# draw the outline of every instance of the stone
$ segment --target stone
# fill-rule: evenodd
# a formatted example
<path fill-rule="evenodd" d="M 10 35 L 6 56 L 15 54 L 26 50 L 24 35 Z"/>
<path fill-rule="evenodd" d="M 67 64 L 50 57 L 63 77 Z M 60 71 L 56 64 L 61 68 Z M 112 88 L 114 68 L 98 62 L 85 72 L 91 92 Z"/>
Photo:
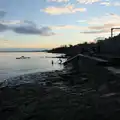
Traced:
<path fill-rule="evenodd" d="M 51 81 L 47 81 L 46 84 L 46 86 L 52 86 L 52 82 Z"/>

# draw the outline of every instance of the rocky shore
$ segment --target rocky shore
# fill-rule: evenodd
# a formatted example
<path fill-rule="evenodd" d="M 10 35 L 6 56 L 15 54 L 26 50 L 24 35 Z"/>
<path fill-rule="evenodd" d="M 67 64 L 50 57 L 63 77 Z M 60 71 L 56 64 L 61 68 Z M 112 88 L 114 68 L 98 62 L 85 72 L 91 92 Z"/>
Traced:
<path fill-rule="evenodd" d="M 79 72 L 74 69 L 68 69 L 66 68 L 62 71 L 54 71 L 43 73 L 38 73 L 27 75 L 21 76 L 14 78 L 8 80 L 1 84 L 0 93 L 0 120 L 91 120 L 95 119 L 99 120 L 110 119 L 120 119 L 120 86 L 119 77 L 113 76 L 113 75 L 109 73 L 109 77 L 107 78 L 102 77 L 103 79 L 101 84 L 96 86 L 96 85 L 99 81 L 96 80 L 97 77 L 95 77 L 89 73 Z M 105 80 L 110 78 L 112 78 L 112 80 L 107 82 Z"/>

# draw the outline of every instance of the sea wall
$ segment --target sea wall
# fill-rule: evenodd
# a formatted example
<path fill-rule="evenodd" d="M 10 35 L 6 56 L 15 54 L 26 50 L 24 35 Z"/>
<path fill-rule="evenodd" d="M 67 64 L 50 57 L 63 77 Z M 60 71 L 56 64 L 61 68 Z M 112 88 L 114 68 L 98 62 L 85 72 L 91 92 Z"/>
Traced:
<path fill-rule="evenodd" d="M 103 82 L 108 83 L 113 80 L 116 79 L 117 76 L 107 69 L 107 67 L 109 64 L 107 60 L 100 59 L 95 57 L 84 55 L 80 54 L 70 59 L 64 63 L 65 65 L 69 63 L 72 63 L 74 67 L 75 67 L 77 71 L 81 73 L 85 73 L 90 74 L 88 75 L 92 78 L 93 82 L 97 84 L 97 86 L 100 86 Z"/>

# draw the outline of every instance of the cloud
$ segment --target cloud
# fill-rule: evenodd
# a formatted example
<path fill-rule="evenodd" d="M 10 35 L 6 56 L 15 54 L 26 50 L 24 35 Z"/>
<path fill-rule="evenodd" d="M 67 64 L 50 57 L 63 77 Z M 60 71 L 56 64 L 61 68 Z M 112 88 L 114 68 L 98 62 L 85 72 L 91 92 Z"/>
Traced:
<path fill-rule="evenodd" d="M 0 10 L 0 18 L 4 17 L 6 13 L 4 10 Z"/>
<path fill-rule="evenodd" d="M 8 27 L 7 26 L 0 23 L 0 32 L 2 32 L 8 29 Z"/>
<path fill-rule="evenodd" d="M 37 28 L 35 23 L 31 21 L 27 20 L 7 20 L 9 21 L 4 20 L 0 20 L 0 32 L 4 32 L 5 31 L 10 30 L 16 33 L 20 34 L 24 34 L 28 35 L 27 34 L 35 35 L 48 36 L 56 34 L 54 33 L 53 33 L 51 28 L 47 27 L 43 27 Z M 7 13 L 5 11 L 1 10 L 0 11 L 0 17 L 5 17 L 3 16 Z"/>
<path fill-rule="evenodd" d="M 120 16 L 116 14 L 110 13 L 108 14 L 107 14 L 103 16 L 93 18 L 87 21 L 89 25 L 97 25 L 106 24 L 110 24 L 118 26 L 119 23 L 120 25 Z"/>
<path fill-rule="evenodd" d="M 74 5 L 67 5 L 63 7 L 53 7 L 53 6 L 45 8 L 46 9 L 40 10 L 51 15 L 55 15 L 66 14 L 70 14 L 78 12 L 84 12 L 88 10 L 85 8 L 75 8 Z"/>
<path fill-rule="evenodd" d="M 7 25 L 20 25 L 24 24 L 32 26 L 36 26 L 37 25 L 33 22 L 28 20 L 7 20 L 9 21 L 5 20 L 0 20 L 0 24 Z"/>
<path fill-rule="evenodd" d="M 92 4 L 100 1 L 102 0 L 78 0 L 76 1 L 82 4 Z"/>
<path fill-rule="evenodd" d="M 120 6 L 120 2 L 114 2 L 114 4 L 112 5 L 116 6 Z"/>
<path fill-rule="evenodd" d="M 57 26 L 53 26 L 50 28 L 58 30 L 65 29 L 76 29 L 76 26 L 68 25 L 55 25 Z"/>
<path fill-rule="evenodd" d="M 24 20 L 23 22 L 22 20 L 22 23 L 30 25 L 36 27 L 36 24 L 33 22 L 28 20 Z"/>
<path fill-rule="evenodd" d="M 87 21 L 87 22 L 89 26 L 88 25 L 88 30 L 86 31 L 81 32 L 84 33 L 90 33 L 88 34 L 95 33 L 106 33 L 110 32 L 110 29 L 116 27 L 120 27 L 120 21 L 119 23 L 120 19 L 120 16 L 116 14 L 110 13 L 111 14 L 107 14 L 104 16 L 93 18 Z M 120 30 L 116 30 L 116 31 L 120 31 Z"/>
<path fill-rule="evenodd" d="M 83 4 L 91 4 L 99 2 L 101 5 L 108 6 L 120 6 L 120 2 L 118 1 L 113 1 L 115 2 L 108 0 L 77 0 L 78 3 Z"/>
<path fill-rule="evenodd" d="M 113 2 L 107 1 L 106 2 L 102 2 L 100 3 L 101 5 L 110 6 L 120 6 L 120 2 L 118 1 Z"/>
<path fill-rule="evenodd" d="M 59 25 L 55 26 L 51 26 L 52 29 L 59 30 L 80 30 L 85 29 L 85 27 L 74 25 Z"/>
<path fill-rule="evenodd" d="M 0 24 L 5 25 L 13 25 L 22 24 L 22 21 L 18 20 L 11 20 L 7 21 L 3 20 L 0 20 Z"/>
<path fill-rule="evenodd" d="M 46 0 L 49 2 L 69 2 L 69 0 Z"/>
<path fill-rule="evenodd" d="M 52 30 L 48 27 L 43 27 L 38 29 L 38 28 L 30 26 L 21 26 L 13 28 L 13 31 L 20 34 L 34 34 L 38 35 L 47 36 L 54 35 L 54 33 L 50 31 Z"/>
<path fill-rule="evenodd" d="M 101 2 L 100 4 L 102 5 L 109 6 L 112 4 L 109 2 Z"/>
<path fill-rule="evenodd" d="M 10 30 L 16 33 L 20 34 L 24 34 L 29 35 L 27 34 L 35 35 L 48 36 L 56 34 L 54 33 L 53 33 L 51 28 L 47 27 L 43 27 L 37 28 L 35 23 L 31 21 L 23 20 L 25 21 L 18 21 L 14 20 L 12 21 L 0 21 L 0 32 L 3 32 L 7 30 Z"/>
<path fill-rule="evenodd" d="M 81 32 L 79 33 L 90 34 L 97 34 L 100 33 L 98 34 L 103 33 L 106 31 L 100 30 L 101 31 L 94 30 L 96 31 L 87 31 Z"/>

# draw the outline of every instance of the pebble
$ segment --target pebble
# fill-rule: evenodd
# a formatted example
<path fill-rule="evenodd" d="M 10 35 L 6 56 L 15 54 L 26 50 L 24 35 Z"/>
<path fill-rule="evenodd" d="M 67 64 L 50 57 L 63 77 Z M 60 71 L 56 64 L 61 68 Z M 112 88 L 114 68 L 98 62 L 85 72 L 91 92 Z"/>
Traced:
<path fill-rule="evenodd" d="M 50 86 L 51 84 L 51 82 L 46 80 L 49 78 L 50 80 L 51 76 L 53 78 L 57 78 L 58 74 L 57 76 L 57 72 L 61 72 L 59 71 L 52 71 L 50 72 L 45 72 L 37 73 L 27 74 L 19 76 L 12 78 L 6 79 L 2 84 L 1 82 L 1 87 L 9 86 L 11 86 L 9 87 L 14 86 L 22 84 L 31 83 L 39 84 L 44 86 L 49 84 Z"/>

